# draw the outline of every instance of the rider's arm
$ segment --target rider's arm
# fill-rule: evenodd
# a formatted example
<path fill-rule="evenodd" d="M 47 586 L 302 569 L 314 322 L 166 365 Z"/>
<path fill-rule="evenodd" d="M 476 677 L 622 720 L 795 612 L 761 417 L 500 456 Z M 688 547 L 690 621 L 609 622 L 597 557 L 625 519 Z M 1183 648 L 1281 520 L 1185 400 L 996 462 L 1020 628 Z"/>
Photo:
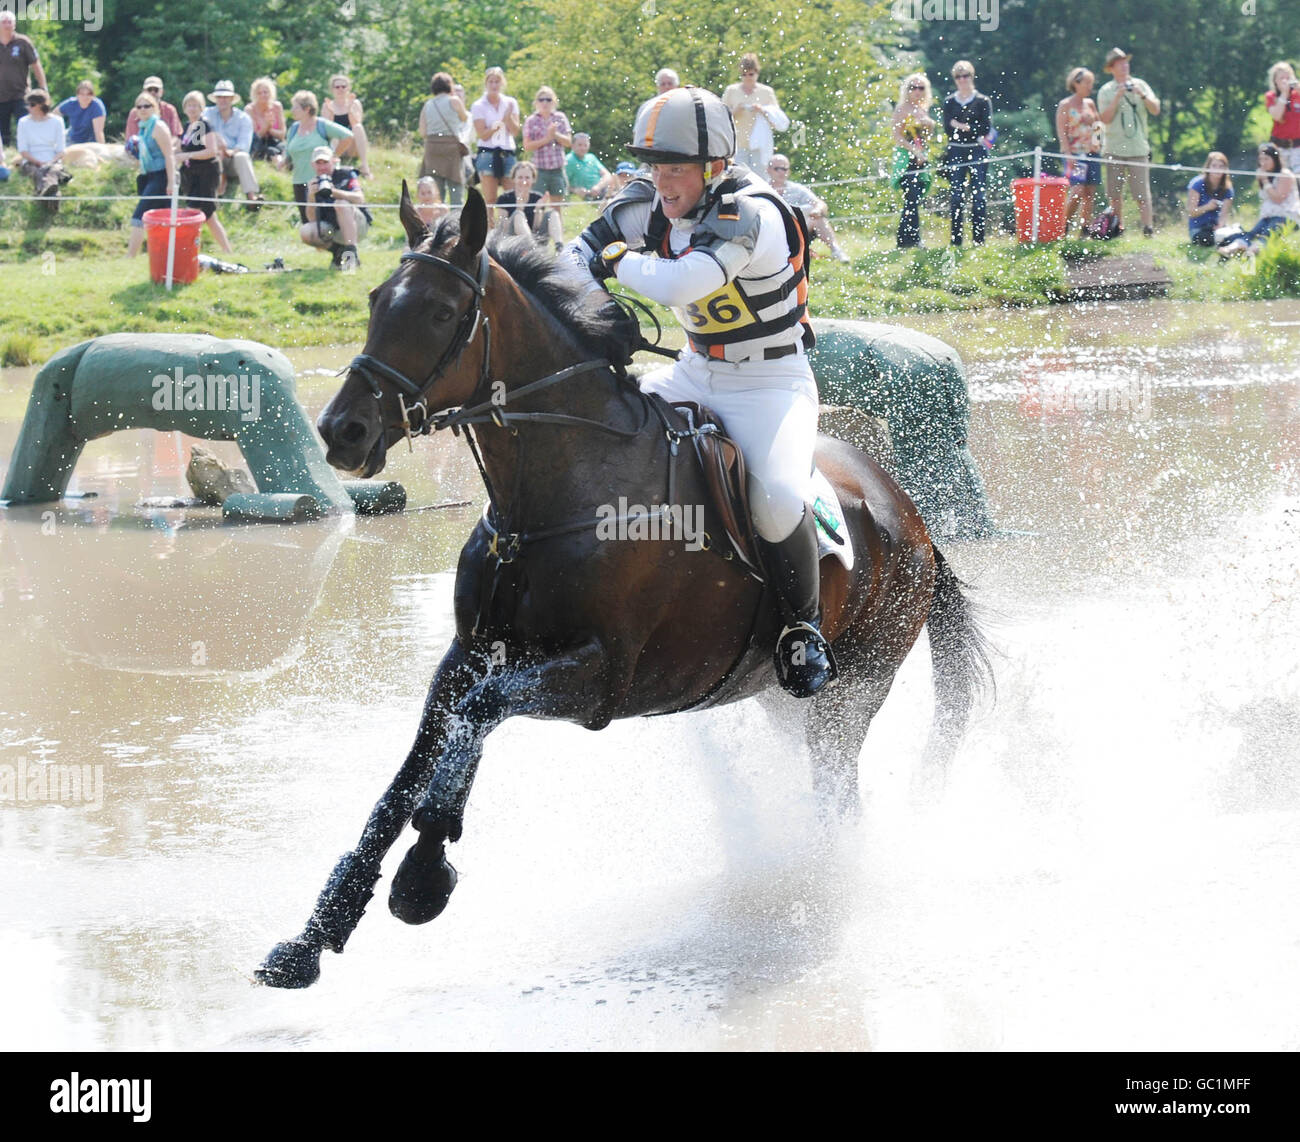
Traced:
<path fill-rule="evenodd" d="M 739 261 L 729 255 L 730 243 L 716 251 L 695 250 L 671 261 L 628 251 L 619 261 L 615 273 L 620 283 L 659 303 L 672 307 L 683 307 L 720 289 L 748 260 L 748 251 L 741 250 Z M 736 262 L 735 268 L 728 273 L 726 261 Z"/>

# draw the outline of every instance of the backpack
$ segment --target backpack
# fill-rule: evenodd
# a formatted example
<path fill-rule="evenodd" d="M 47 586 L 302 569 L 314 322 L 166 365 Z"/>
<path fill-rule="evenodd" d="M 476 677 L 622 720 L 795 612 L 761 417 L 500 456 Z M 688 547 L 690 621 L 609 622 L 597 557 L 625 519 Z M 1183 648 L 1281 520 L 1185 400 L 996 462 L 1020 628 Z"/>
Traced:
<path fill-rule="evenodd" d="M 1112 208 L 1108 206 L 1084 227 L 1084 236 L 1090 239 L 1099 240 L 1108 240 L 1118 237 L 1122 231 Z"/>

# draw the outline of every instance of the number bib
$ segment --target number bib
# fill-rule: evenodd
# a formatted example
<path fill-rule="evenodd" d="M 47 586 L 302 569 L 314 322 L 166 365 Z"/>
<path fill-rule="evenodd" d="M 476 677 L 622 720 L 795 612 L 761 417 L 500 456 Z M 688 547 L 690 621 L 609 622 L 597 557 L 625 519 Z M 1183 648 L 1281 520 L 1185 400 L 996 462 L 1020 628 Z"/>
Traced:
<path fill-rule="evenodd" d="M 683 311 L 691 332 L 706 334 L 730 333 L 758 323 L 759 319 L 750 309 L 748 301 L 733 281 L 711 294 L 687 305 Z"/>

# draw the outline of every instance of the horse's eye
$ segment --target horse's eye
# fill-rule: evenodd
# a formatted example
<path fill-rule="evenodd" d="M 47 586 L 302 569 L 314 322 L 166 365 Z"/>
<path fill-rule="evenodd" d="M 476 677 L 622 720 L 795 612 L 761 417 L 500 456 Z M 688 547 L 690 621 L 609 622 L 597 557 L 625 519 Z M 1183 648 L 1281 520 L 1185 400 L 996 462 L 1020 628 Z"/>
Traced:
<path fill-rule="evenodd" d="M 450 306 L 443 305 L 436 308 L 434 315 L 434 319 L 439 322 L 447 322 L 453 319 L 455 315 L 454 311 Z"/>

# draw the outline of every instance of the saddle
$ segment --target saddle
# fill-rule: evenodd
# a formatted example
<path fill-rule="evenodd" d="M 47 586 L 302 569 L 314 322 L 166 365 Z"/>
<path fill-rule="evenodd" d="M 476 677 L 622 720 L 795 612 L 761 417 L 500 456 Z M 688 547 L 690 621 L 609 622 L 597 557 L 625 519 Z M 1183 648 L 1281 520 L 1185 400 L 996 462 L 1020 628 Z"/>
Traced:
<path fill-rule="evenodd" d="M 686 431 L 670 431 L 670 446 L 675 456 L 677 440 L 689 438 L 703 475 L 713 515 L 720 523 L 728 550 L 711 541 L 724 559 L 736 559 L 760 582 L 764 578 L 748 495 L 744 458 L 739 448 L 725 433 L 722 420 L 708 408 L 693 402 L 676 402 L 668 406 L 685 421 Z"/>

